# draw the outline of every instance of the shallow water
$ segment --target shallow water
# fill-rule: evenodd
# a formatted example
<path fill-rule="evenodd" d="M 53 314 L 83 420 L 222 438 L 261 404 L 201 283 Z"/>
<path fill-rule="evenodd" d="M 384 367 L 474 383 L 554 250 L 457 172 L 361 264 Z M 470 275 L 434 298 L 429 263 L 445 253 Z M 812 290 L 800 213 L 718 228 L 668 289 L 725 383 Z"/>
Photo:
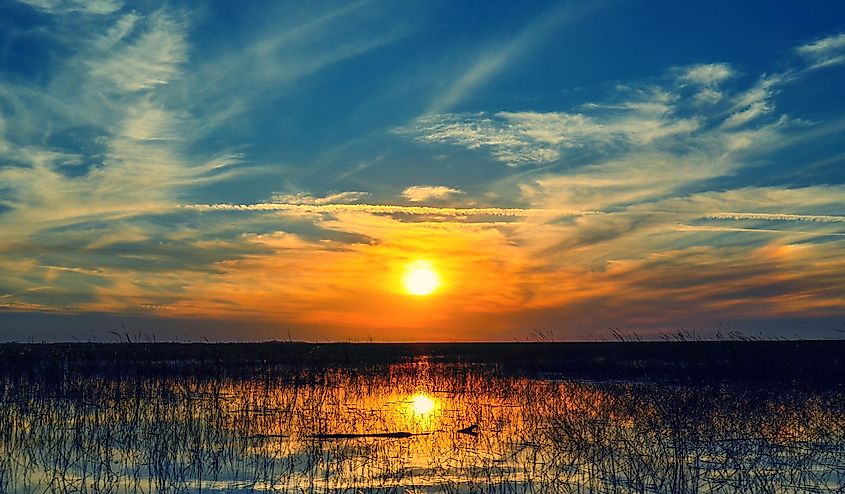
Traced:
<path fill-rule="evenodd" d="M 272 370 L 225 378 L 133 376 L 67 379 L 59 383 L 5 379 L 0 414 L 0 492 L 45 492 L 399 492 L 838 492 L 845 486 L 845 403 L 838 392 L 805 390 L 797 387 L 734 385 L 683 385 L 664 383 L 579 382 L 559 379 L 501 375 L 493 368 L 421 361 L 366 369 Z"/>

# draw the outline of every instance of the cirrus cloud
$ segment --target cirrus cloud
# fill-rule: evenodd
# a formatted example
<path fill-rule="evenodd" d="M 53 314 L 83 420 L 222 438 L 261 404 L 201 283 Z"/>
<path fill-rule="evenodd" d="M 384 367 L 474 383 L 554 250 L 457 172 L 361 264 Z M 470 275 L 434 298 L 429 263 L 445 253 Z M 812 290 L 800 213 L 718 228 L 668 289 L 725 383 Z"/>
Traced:
<path fill-rule="evenodd" d="M 408 187 L 401 192 L 402 197 L 412 202 L 420 202 L 432 200 L 443 200 L 455 195 L 463 193 L 460 189 L 453 188 L 445 186 L 416 185 Z"/>
<path fill-rule="evenodd" d="M 845 62 L 845 34 L 838 34 L 821 38 L 812 42 L 800 46 L 795 50 L 810 63 L 812 68 L 824 67 L 839 64 Z"/>

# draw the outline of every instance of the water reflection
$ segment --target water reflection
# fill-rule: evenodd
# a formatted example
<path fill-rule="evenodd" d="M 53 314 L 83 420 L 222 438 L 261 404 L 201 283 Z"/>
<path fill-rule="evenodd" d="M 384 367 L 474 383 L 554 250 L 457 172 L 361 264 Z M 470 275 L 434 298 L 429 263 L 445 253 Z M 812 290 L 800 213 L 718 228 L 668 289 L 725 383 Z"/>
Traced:
<path fill-rule="evenodd" d="M 416 417 L 426 418 L 433 412 L 438 405 L 434 398 L 424 393 L 417 393 L 409 398 L 408 403 L 410 413 Z"/>
<path fill-rule="evenodd" d="M 77 492 L 408 492 L 835 492 L 842 489 L 845 470 L 845 404 L 839 391 L 814 392 L 796 389 L 755 389 L 738 386 L 685 386 L 651 383 L 589 383 L 499 375 L 489 368 L 433 364 L 424 361 L 369 370 L 269 370 L 260 379 L 250 376 L 220 380 L 188 378 L 71 379 L 52 389 L 43 382 L 3 381 L 0 415 L 0 492 L 72 491 Z"/>

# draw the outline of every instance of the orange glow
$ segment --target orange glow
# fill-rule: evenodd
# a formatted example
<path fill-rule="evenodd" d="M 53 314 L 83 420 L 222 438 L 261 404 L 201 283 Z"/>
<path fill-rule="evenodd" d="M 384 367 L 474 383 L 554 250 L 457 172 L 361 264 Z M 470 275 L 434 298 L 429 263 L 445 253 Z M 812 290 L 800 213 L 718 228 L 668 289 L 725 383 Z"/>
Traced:
<path fill-rule="evenodd" d="M 423 393 L 418 393 L 411 397 L 409 402 L 410 408 L 414 415 L 426 416 L 432 413 L 436 409 L 437 404 L 433 398 Z"/>
<path fill-rule="evenodd" d="M 429 295 L 435 291 L 440 285 L 441 281 L 431 262 L 427 261 L 415 261 L 407 266 L 402 281 L 406 292 L 413 295 L 422 296 Z"/>

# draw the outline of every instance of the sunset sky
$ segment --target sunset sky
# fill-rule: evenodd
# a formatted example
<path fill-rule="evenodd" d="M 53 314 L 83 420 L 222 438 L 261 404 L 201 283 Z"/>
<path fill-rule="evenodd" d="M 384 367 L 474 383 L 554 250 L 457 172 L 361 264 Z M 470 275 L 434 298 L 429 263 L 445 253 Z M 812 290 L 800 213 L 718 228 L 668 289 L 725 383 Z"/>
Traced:
<path fill-rule="evenodd" d="M 652 336 L 684 328 L 782 337 L 845 338 L 845 3 L 834 1 L 586 1 L 578 2 L 446 1 L 240 2 L 0 0 L 0 340 L 109 340 L 115 331 L 181 340 L 525 340 L 544 332 L 565 340 L 608 339 L 611 330 Z"/>

